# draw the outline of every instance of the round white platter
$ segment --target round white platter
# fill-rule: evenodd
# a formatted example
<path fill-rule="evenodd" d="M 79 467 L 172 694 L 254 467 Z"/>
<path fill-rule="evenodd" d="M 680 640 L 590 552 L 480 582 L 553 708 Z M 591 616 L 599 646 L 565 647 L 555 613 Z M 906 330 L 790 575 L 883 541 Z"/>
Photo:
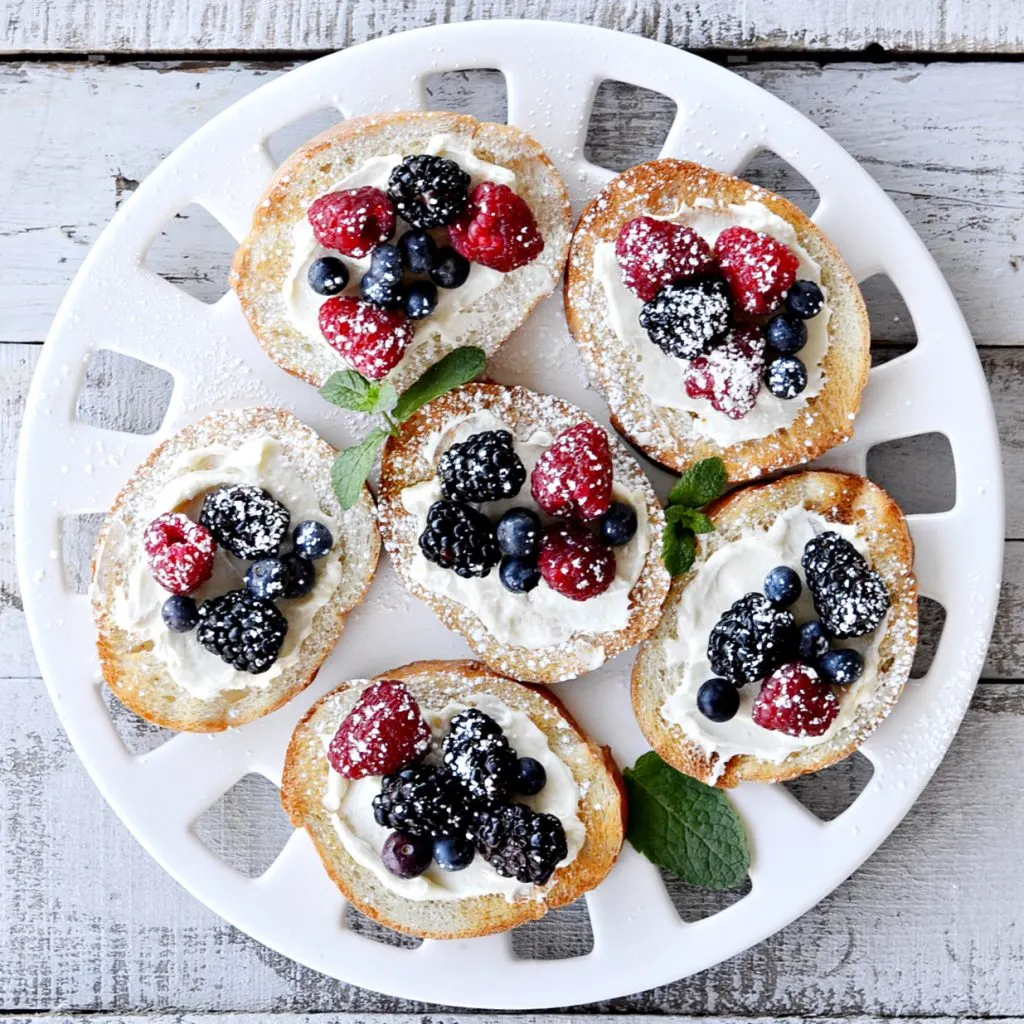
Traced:
<path fill-rule="evenodd" d="M 786 925 L 823 898 L 864 861 L 904 816 L 938 765 L 965 711 L 982 665 L 996 610 L 1003 539 L 1001 466 L 993 411 L 971 337 L 946 283 L 915 233 L 869 175 L 826 134 L 781 102 L 717 65 L 642 38 L 562 24 L 490 21 L 419 30 L 378 40 L 310 63 L 260 88 L 199 130 L 147 178 L 100 237 L 67 294 L 41 356 L 24 419 L 16 494 L 18 561 L 26 614 L 44 678 L 73 745 L 110 804 L 149 852 L 197 898 L 239 928 L 288 957 L 339 979 L 400 997 L 461 1006 L 520 1009 L 603 1000 L 674 981 L 731 957 Z M 508 120 L 538 137 L 566 178 L 577 210 L 611 175 L 583 157 L 591 103 L 602 79 L 629 82 L 672 97 L 678 112 L 662 151 L 733 172 L 758 149 L 771 149 L 803 175 L 822 197 L 813 219 L 837 244 L 859 281 L 884 272 L 902 293 L 920 340 L 914 350 L 872 370 L 854 439 L 821 462 L 862 473 L 870 447 L 894 438 L 940 431 L 950 442 L 956 469 L 956 502 L 948 512 L 910 517 L 922 592 L 945 607 L 945 627 L 928 675 L 908 686 L 896 709 L 862 748 L 875 770 L 865 790 L 840 817 L 823 824 L 781 786 L 743 785 L 733 795 L 752 838 L 750 894 L 713 916 L 687 924 L 677 914 L 657 870 L 627 846 L 607 882 L 586 897 L 594 939 L 590 954 L 560 961 L 516 959 L 508 935 L 468 941 L 428 942 L 413 950 L 380 945 L 344 927 L 344 906 L 304 833 L 296 832 L 267 872 L 254 880 L 234 871 L 198 840 L 192 824 L 217 799 L 250 771 L 279 783 L 286 740 L 301 713 L 338 679 L 368 676 L 414 659 L 466 656 L 469 650 L 402 589 L 386 560 L 367 599 L 311 689 L 262 721 L 217 736 L 179 735 L 141 757 L 127 752 L 103 703 L 88 598 L 73 592 L 59 565 L 63 518 L 106 510 L 129 475 L 163 436 L 214 408 L 261 403 L 286 405 L 338 446 L 353 442 L 358 425 L 271 363 L 252 337 L 232 292 L 208 307 L 147 270 L 143 257 L 161 228 L 188 204 L 199 203 L 240 240 L 274 167 L 265 140 L 283 126 L 327 106 L 344 115 L 425 107 L 425 78 L 439 71 L 499 68 L 508 84 Z M 100 429 L 75 419 L 76 400 L 89 359 L 104 348 L 165 368 L 174 376 L 174 394 L 158 436 L 141 436 Z M 562 395 L 606 421 L 607 410 L 587 382 L 563 320 L 561 302 L 553 296 L 491 363 L 492 376 Z M 582 724 L 627 766 L 647 748 L 628 708 L 629 653 L 558 691 Z"/>

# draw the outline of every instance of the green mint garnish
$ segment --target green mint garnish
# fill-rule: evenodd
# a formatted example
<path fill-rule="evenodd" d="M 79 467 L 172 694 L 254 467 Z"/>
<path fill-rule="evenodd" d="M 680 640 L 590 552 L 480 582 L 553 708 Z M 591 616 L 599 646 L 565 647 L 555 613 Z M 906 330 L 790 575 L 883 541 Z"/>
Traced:
<path fill-rule="evenodd" d="M 663 562 L 672 577 L 687 573 L 694 563 L 696 551 L 696 534 L 711 532 L 714 528 L 713 521 L 700 509 L 722 494 L 727 484 L 727 473 L 723 461 L 716 456 L 696 463 L 681 476 L 669 493 L 666 511 L 666 525 L 663 536 Z"/>

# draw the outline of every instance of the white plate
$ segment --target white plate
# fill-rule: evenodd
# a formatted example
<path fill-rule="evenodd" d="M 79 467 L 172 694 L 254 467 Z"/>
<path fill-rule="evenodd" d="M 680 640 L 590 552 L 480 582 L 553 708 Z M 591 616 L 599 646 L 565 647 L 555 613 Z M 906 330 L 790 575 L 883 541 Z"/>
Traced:
<path fill-rule="evenodd" d="M 810 908 L 862 863 L 902 818 L 933 773 L 959 724 L 982 666 L 996 608 L 1003 538 L 1001 467 L 993 411 L 969 332 L 940 273 L 912 229 L 866 172 L 823 132 L 783 103 L 723 69 L 675 49 L 628 35 L 562 24 L 491 21 L 420 30 L 379 40 L 318 60 L 267 84 L 210 122 L 148 177 L 101 236 L 69 290 L 41 356 L 24 419 L 16 501 L 18 561 L 27 619 L 50 694 L 74 746 L 108 801 L 150 853 L 202 902 L 263 943 L 337 979 L 406 998 L 475 1007 L 530 1008 L 606 999 L 667 983 L 708 967 L 760 941 Z M 663 151 L 734 171 L 758 148 L 771 149 L 798 170 L 822 195 L 814 219 L 835 241 L 859 280 L 884 271 L 902 292 L 920 339 L 915 350 L 872 371 L 855 438 L 822 462 L 863 473 L 868 449 L 884 440 L 938 430 L 949 438 L 956 466 L 956 505 L 946 513 L 910 517 L 922 592 L 946 607 L 945 629 L 928 675 L 909 686 L 894 712 L 862 748 L 875 770 L 869 785 L 844 814 L 825 825 L 779 787 L 747 784 L 734 793 L 753 842 L 752 892 L 723 912 L 688 925 L 677 916 L 656 870 L 628 847 L 609 879 L 587 898 L 595 945 L 587 956 L 559 961 L 516 960 L 508 935 L 468 941 L 426 942 L 415 951 L 379 945 L 343 927 L 343 905 L 304 833 L 294 833 L 274 865 L 258 880 L 237 874 L 196 839 L 191 823 L 238 779 L 254 770 L 279 784 L 283 752 L 294 721 L 337 679 L 369 675 L 416 658 L 462 656 L 468 650 L 402 589 L 387 564 L 313 688 L 262 721 L 217 736 L 179 735 L 147 755 L 132 756 L 121 743 L 102 702 L 89 602 L 69 588 L 58 562 L 62 516 L 106 510 L 124 481 L 162 436 L 215 407 L 270 402 L 288 406 L 337 445 L 352 442 L 352 421 L 338 416 L 313 390 L 273 366 L 253 339 L 232 293 L 208 307 L 143 268 L 143 256 L 162 226 L 191 201 L 206 207 L 238 240 L 247 233 L 254 205 L 274 168 L 264 140 L 287 123 L 328 105 L 350 114 L 424 107 L 424 78 L 436 71 L 499 68 L 507 80 L 509 121 L 536 135 L 560 167 L 577 208 L 610 177 L 582 157 L 590 106 L 603 79 L 632 82 L 672 97 L 679 109 Z M 176 385 L 166 419 L 157 438 L 108 432 L 75 420 L 75 403 L 89 357 L 102 347 L 167 368 Z M 494 376 L 562 395 L 604 419 L 607 409 L 587 385 L 557 298 L 548 301 L 491 364 Z M 575 715 L 627 765 L 646 749 L 629 709 L 627 685 L 631 653 L 580 681 L 558 687 Z"/>

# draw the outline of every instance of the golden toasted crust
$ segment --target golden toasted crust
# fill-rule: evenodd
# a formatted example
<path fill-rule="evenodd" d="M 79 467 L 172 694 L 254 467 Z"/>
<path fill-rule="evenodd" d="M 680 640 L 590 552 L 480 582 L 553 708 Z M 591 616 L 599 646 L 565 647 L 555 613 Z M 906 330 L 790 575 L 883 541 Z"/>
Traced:
<path fill-rule="evenodd" d="M 290 373 L 320 387 L 333 371 L 347 368 L 339 355 L 320 337 L 308 338 L 296 329 L 288 317 L 281 290 L 292 262 L 294 224 L 304 220 L 310 203 L 370 157 L 421 152 L 434 134 L 453 134 L 471 138 L 475 154 L 485 161 L 509 168 L 517 174 L 515 189 L 529 203 L 545 243 L 544 250 L 531 264 L 505 275 L 500 284 L 471 306 L 460 333 L 437 334 L 430 318 L 420 323 L 415 344 L 387 378 L 401 391 L 447 352 L 462 345 L 478 345 L 491 356 L 510 333 L 523 322 L 541 298 L 555 289 L 563 268 L 572 228 L 571 209 L 564 181 L 538 143 L 514 126 L 481 122 L 469 116 L 442 112 L 404 112 L 360 117 L 342 122 L 303 145 L 281 165 L 254 213 L 252 230 L 235 254 L 230 281 L 256 337 L 271 358 Z M 549 281 L 537 294 L 537 274 L 546 275 Z"/>
<path fill-rule="evenodd" d="M 870 366 L 870 329 L 866 310 L 856 282 L 836 248 L 804 213 L 786 199 L 734 177 L 694 163 L 673 159 L 662 159 L 634 166 L 612 180 L 584 210 L 573 236 L 565 281 L 565 303 L 568 322 L 586 363 L 591 381 L 602 390 L 611 407 L 613 425 L 653 460 L 668 469 L 680 472 L 699 459 L 719 455 L 725 462 L 730 480 L 743 481 L 808 462 L 851 436 Z M 691 206 L 699 199 L 719 205 L 757 201 L 793 225 L 800 244 L 820 266 L 831 309 L 828 347 L 823 364 L 824 384 L 790 426 L 763 437 L 723 447 L 693 429 L 691 413 L 654 405 L 647 394 L 635 352 L 618 338 L 609 321 L 607 297 L 594 275 L 595 248 L 602 242 L 614 243 L 624 223 L 642 215 L 670 217 L 681 205 Z"/>
<path fill-rule="evenodd" d="M 321 664 L 339 640 L 347 613 L 361 602 L 371 583 L 381 549 L 372 497 L 366 488 L 356 508 L 342 513 L 330 488 L 330 470 L 336 451 L 289 412 L 280 409 L 254 408 L 216 412 L 186 427 L 163 442 L 135 472 L 119 493 L 98 537 L 93 558 L 92 606 L 98 629 L 97 644 L 105 682 L 123 703 L 146 720 L 176 731 L 215 732 L 256 719 L 280 707 L 312 682 Z M 151 644 L 117 625 L 114 612 L 116 594 L 124 588 L 129 572 L 139 554 L 142 533 L 153 514 L 152 502 L 169 478 L 170 465 L 180 453 L 218 443 L 234 446 L 251 438 L 270 435 L 281 442 L 292 463 L 308 477 L 325 511 L 341 523 L 342 579 L 330 600 L 316 614 L 297 661 L 266 687 L 223 693 L 208 701 L 193 696 L 170 676 L 165 665 L 150 653 Z M 107 546 L 113 541 L 130 546 L 128 556 Z"/>
<path fill-rule="evenodd" d="M 818 771 L 850 755 L 893 708 L 909 675 L 916 645 L 918 623 L 917 582 L 913 572 L 913 544 L 902 511 L 884 490 L 861 476 L 836 472 L 800 472 L 770 482 L 738 489 L 708 508 L 716 530 L 700 538 L 697 562 L 691 572 L 674 580 L 658 629 L 640 649 L 632 674 L 632 701 L 639 725 L 654 749 L 672 766 L 707 783 L 729 788 L 744 780 L 772 782 L 787 780 L 808 772 Z M 662 717 L 661 708 L 676 686 L 683 667 L 668 660 L 665 645 L 677 637 L 676 607 L 703 562 L 720 548 L 752 529 L 768 530 L 780 513 L 799 505 L 833 522 L 854 526 L 867 544 L 869 562 L 885 581 L 892 602 L 880 645 L 878 682 L 860 706 L 852 722 L 822 742 L 775 763 L 747 755 L 734 756 L 722 767 L 718 754 L 709 755 L 678 726 Z"/>
<path fill-rule="evenodd" d="M 631 592 L 627 627 L 612 633 L 576 634 L 561 644 L 538 648 L 517 647 L 497 641 L 471 609 L 425 587 L 411 577 L 411 564 L 418 547 L 417 518 L 406 510 L 400 497 L 404 489 L 434 477 L 442 447 L 436 442 L 467 417 L 480 410 L 489 409 L 514 431 L 542 428 L 553 434 L 590 418 L 569 403 L 522 388 L 479 382 L 451 391 L 423 408 L 403 425 L 399 437 L 388 439 L 383 455 L 379 496 L 379 511 L 383 540 L 404 583 L 413 594 L 429 604 L 448 628 L 463 635 L 478 656 L 495 670 L 519 680 L 547 683 L 575 678 L 639 642 L 655 628 L 670 580 L 660 558 L 664 517 L 658 498 L 635 460 L 614 436 L 610 437 L 616 479 L 634 491 L 642 490 L 646 498 L 650 547 L 641 572 Z"/>
<path fill-rule="evenodd" d="M 602 882 L 615 863 L 624 838 L 626 818 L 625 793 L 621 777 L 607 748 L 598 747 L 586 738 L 561 703 L 547 691 L 498 676 L 474 661 L 422 661 L 384 673 L 376 679 L 402 680 L 424 708 L 440 708 L 453 701 L 467 701 L 475 694 L 492 694 L 513 710 L 524 711 L 546 736 L 552 751 L 570 768 L 581 793 L 577 812 L 586 829 L 585 843 L 573 862 L 555 872 L 549 885 L 537 898 L 510 902 L 500 893 L 457 900 L 415 901 L 398 896 L 380 883 L 373 873 L 356 863 L 343 847 L 322 800 L 330 770 L 320 733 L 333 731 L 354 703 L 367 681 L 346 682 L 315 704 L 299 723 L 289 745 L 283 774 L 282 804 L 296 827 L 306 828 L 334 883 L 361 912 L 391 929 L 426 938 L 465 938 L 502 932 L 543 916 L 550 909 L 569 904 Z"/>

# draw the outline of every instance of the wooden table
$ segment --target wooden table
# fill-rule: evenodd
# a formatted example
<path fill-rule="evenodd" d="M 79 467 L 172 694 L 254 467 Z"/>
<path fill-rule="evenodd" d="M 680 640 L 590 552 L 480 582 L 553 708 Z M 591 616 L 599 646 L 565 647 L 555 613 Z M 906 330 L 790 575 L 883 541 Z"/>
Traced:
<path fill-rule="evenodd" d="M 982 683 L 948 758 L 906 821 L 861 871 L 801 920 L 748 953 L 688 981 L 574 1012 L 575 1021 L 601 1013 L 722 1019 L 799 1016 L 833 1020 L 1024 1016 L 1024 757 L 1024 603 L 1024 335 L 1024 10 L 1017 0 L 908 0 L 902 4 L 782 0 L 640 0 L 579 5 L 569 0 L 454 0 L 392 4 L 379 0 L 78 0 L 0 0 L 0 203 L 0 693 L 0 1012 L 99 1021 L 151 1019 L 153 1014 L 225 1021 L 411 1020 L 425 1008 L 342 985 L 277 956 L 221 921 L 185 893 L 143 852 L 104 803 L 68 746 L 41 684 L 25 626 L 14 568 L 12 496 L 17 433 L 29 380 L 58 301 L 89 247 L 127 193 L 190 132 L 250 90 L 309 56 L 424 23 L 507 16 L 586 20 L 702 51 L 807 113 L 862 162 L 905 212 L 941 265 L 971 325 L 991 385 L 1003 441 L 1008 496 L 1004 599 Z M 151 266 L 207 301 L 224 293 L 231 242 L 202 211 L 188 210 L 173 221 L 150 255 Z M 656 151 L 671 114 L 663 98 L 611 85 L 600 95 L 590 144 L 596 161 L 618 168 Z M 952 470 L 943 440 L 916 438 L 872 453 L 871 471 L 913 511 L 939 511 L 952 501 Z M 80 414 L 154 430 L 167 383 L 142 370 L 99 362 L 80 401 Z M 433 105 L 501 115 L 501 83 L 493 74 L 443 75 L 431 88 Z M 913 327 L 886 281 L 868 285 L 877 359 L 888 358 L 914 344 Z M 267 795 L 243 790 L 207 824 L 212 844 L 242 829 L 246 854 L 257 861 L 279 825 L 254 830 L 249 809 Z M 847 804 L 858 774 L 852 766 L 804 788 L 801 797 L 829 814 Z M 522 955 L 540 955 L 577 940 L 582 923 L 572 912 L 523 938 Z M 813 207 L 811 189 L 776 159 L 762 153 L 749 174 Z M 66 541 L 67 570 L 75 579 L 94 523 L 73 524 Z M 282 153 L 320 126 L 297 124 L 274 143 Z M 144 745 L 149 735 L 125 718 L 127 742 Z M 930 607 L 928 635 L 940 626 Z"/>

